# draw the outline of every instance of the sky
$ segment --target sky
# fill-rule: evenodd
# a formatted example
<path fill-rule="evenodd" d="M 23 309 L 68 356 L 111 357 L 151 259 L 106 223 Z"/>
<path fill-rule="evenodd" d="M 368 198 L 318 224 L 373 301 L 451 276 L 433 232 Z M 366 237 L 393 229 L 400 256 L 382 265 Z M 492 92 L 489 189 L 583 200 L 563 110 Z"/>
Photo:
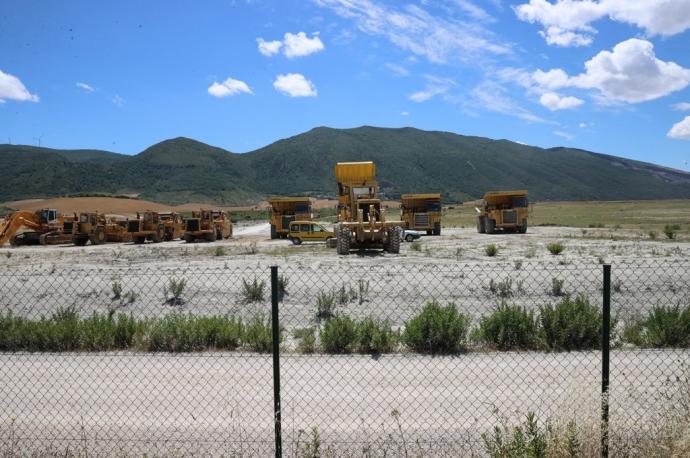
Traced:
<path fill-rule="evenodd" d="M 666 165 L 690 171 L 690 0 L 285 0 L 137 1 L 121 0 L 117 2 L 2 0 L 0 11 L 0 143 L 27 144 L 59 148 L 94 148 L 134 155 L 158 141 L 182 135 L 236 152 L 246 152 L 319 126 L 345 128 L 361 126 L 412 127 L 509 140 L 542 147 L 567 146 Z"/>

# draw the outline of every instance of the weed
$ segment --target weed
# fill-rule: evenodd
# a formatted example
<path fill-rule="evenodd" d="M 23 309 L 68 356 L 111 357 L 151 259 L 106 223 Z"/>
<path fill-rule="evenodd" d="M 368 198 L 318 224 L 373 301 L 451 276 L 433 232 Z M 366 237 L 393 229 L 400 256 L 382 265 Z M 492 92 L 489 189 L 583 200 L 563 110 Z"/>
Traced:
<path fill-rule="evenodd" d="M 587 298 L 582 295 L 574 299 L 567 297 L 554 305 L 550 304 L 540 308 L 540 321 L 543 340 L 549 349 L 555 351 L 566 351 L 592 349 L 600 349 L 600 344 L 602 324 L 602 314 L 598 306 L 594 304 L 590 304 Z M 612 330 L 616 323 L 611 323 Z"/>
<path fill-rule="evenodd" d="M 522 457 L 527 458 L 539 458 L 546 457 L 546 452 L 548 444 L 549 430 L 548 424 L 544 429 L 539 427 L 535 414 L 531 412 L 527 414 L 526 423 L 515 427 L 512 430 L 506 427 L 496 426 L 492 434 L 484 433 L 482 437 L 487 452 L 490 457 L 495 458 Z"/>
<path fill-rule="evenodd" d="M 508 277 L 503 280 L 499 282 L 495 282 L 492 278 L 490 281 L 489 288 L 490 292 L 500 297 L 505 298 L 513 296 L 513 291 L 512 286 L 513 282 L 511 278 Z"/>
<path fill-rule="evenodd" d="M 370 317 L 356 324 L 356 352 L 366 354 L 374 354 L 389 353 L 394 350 L 396 341 L 396 335 L 392 330 L 389 322 L 375 320 Z"/>
<path fill-rule="evenodd" d="M 270 353 L 272 350 L 272 327 L 270 317 L 265 319 L 261 314 L 253 318 L 247 325 L 244 331 L 244 343 L 250 350 L 262 353 Z"/>
<path fill-rule="evenodd" d="M 225 247 L 221 246 L 219 246 L 215 248 L 214 252 L 214 256 L 218 257 L 225 256 L 226 256 L 227 253 Z"/>
<path fill-rule="evenodd" d="M 336 290 L 334 294 L 335 294 L 337 301 L 338 305 L 345 305 L 352 301 L 356 300 L 359 294 L 352 288 L 346 288 L 344 283 L 340 288 Z"/>
<path fill-rule="evenodd" d="M 251 242 L 243 248 L 245 249 L 244 254 L 251 255 L 257 254 L 258 252 L 257 243 L 255 242 Z"/>
<path fill-rule="evenodd" d="M 264 300 L 266 282 L 263 280 L 259 280 L 255 277 L 253 281 L 249 282 L 243 279 L 242 282 L 242 299 L 244 303 L 260 302 Z"/>
<path fill-rule="evenodd" d="M 288 283 L 288 278 L 282 274 L 278 276 L 277 281 L 278 298 L 282 301 L 284 297 L 288 295 L 287 289 Z"/>
<path fill-rule="evenodd" d="M 630 342 L 639 346 L 646 347 L 662 348 L 667 347 L 686 347 L 690 346 L 690 306 L 684 306 L 677 305 L 673 306 L 658 306 L 653 308 L 644 319 L 635 320 L 632 325 L 628 327 L 624 333 L 624 338 Z"/>
<path fill-rule="evenodd" d="M 168 285 L 164 287 L 164 295 L 165 299 L 164 303 L 166 303 L 172 306 L 183 305 L 185 302 L 182 296 L 184 290 L 186 286 L 186 279 L 176 279 L 172 278 L 174 279 L 170 279 Z"/>
<path fill-rule="evenodd" d="M 336 297 L 335 293 L 319 291 L 317 294 L 317 305 L 316 318 L 320 320 L 324 319 L 328 319 L 333 317 L 335 307 Z"/>
<path fill-rule="evenodd" d="M 297 351 L 301 353 L 308 354 L 313 354 L 316 349 L 316 343 L 315 328 L 311 327 L 307 328 L 303 328 L 297 329 L 293 331 L 293 337 L 298 340 L 297 347 Z"/>
<path fill-rule="evenodd" d="M 521 269 L 523 265 L 523 260 L 519 259 L 518 259 L 514 261 L 514 266 L 515 270 L 521 270 Z"/>
<path fill-rule="evenodd" d="M 302 458 L 320 458 L 322 455 L 320 449 L 321 442 L 319 432 L 317 427 L 313 427 L 311 432 L 311 436 L 310 440 L 304 443 L 300 451 L 299 456 Z M 300 431 L 298 438 L 298 444 L 299 442 L 299 436 L 301 436 L 304 431 Z"/>
<path fill-rule="evenodd" d="M 459 247 L 455 249 L 455 255 L 456 259 L 460 260 L 463 254 L 463 249 Z"/>
<path fill-rule="evenodd" d="M 678 225 L 666 225 L 663 230 L 664 234 L 666 235 L 667 239 L 675 239 L 676 233 L 680 228 L 680 226 Z"/>
<path fill-rule="evenodd" d="M 658 236 L 658 233 L 655 231 L 649 231 L 648 234 L 649 239 L 654 240 L 656 240 Z"/>
<path fill-rule="evenodd" d="M 115 281 L 113 283 L 111 287 L 113 295 L 112 298 L 113 301 L 120 300 L 123 290 L 122 286 L 119 282 Z"/>
<path fill-rule="evenodd" d="M 410 246 L 410 248 L 412 251 L 421 252 L 422 250 L 422 243 L 419 241 L 414 241 Z"/>
<path fill-rule="evenodd" d="M 623 285 L 623 281 L 620 279 L 614 279 L 611 285 L 614 292 L 619 293 L 623 292 L 622 291 Z"/>
<path fill-rule="evenodd" d="M 485 246 L 484 251 L 486 256 L 492 257 L 496 256 L 499 250 L 497 246 L 494 244 L 490 244 Z"/>
<path fill-rule="evenodd" d="M 360 279 L 358 281 L 358 293 L 359 303 L 360 305 L 368 301 L 367 296 L 368 296 L 370 283 L 367 279 L 367 281 Z"/>
<path fill-rule="evenodd" d="M 553 255 L 557 255 L 561 254 L 564 250 L 565 248 L 563 244 L 559 243 L 551 243 L 547 244 L 547 250 Z"/>
<path fill-rule="evenodd" d="M 564 280 L 560 279 L 554 277 L 553 279 L 552 277 L 552 282 L 550 291 L 549 291 L 552 296 L 559 297 L 565 296 L 566 294 L 564 290 Z"/>
<path fill-rule="evenodd" d="M 526 258 L 530 259 L 535 257 L 536 255 L 536 248 L 534 247 L 530 247 L 527 251 L 525 255 Z"/>
<path fill-rule="evenodd" d="M 5 256 L 8 260 L 9 259 L 12 257 L 12 253 L 10 251 L 6 251 L 8 252 L 5 252 Z"/>
<path fill-rule="evenodd" d="M 528 350 L 537 349 L 539 333 L 538 323 L 533 312 L 525 309 L 524 307 L 502 303 L 496 310 L 489 315 L 481 318 L 478 331 L 479 339 L 486 344 L 499 350 L 512 350 L 517 349 Z"/>
<path fill-rule="evenodd" d="M 402 337 L 403 342 L 411 349 L 420 353 L 443 354 L 457 353 L 465 349 L 467 333 L 469 329 L 470 321 L 469 317 L 459 312 L 452 303 L 444 307 L 433 301 L 426 305 L 422 311 L 405 325 L 405 330 Z"/>
<path fill-rule="evenodd" d="M 357 336 L 356 323 L 349 317 L 345 315 L 335 315 L 326 322 L 321 333 L 321 344 L 324 352 L 334 354 L 351 353 Z"/>

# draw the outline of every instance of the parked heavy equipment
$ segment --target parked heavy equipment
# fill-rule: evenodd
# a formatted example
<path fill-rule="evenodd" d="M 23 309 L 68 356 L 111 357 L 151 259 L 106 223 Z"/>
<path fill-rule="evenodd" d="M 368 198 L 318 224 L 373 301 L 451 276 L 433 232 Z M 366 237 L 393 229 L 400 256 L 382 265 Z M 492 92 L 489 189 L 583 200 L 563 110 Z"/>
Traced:
<path fill-rule="evenodd" d="M 143 244 L 148 240 L 154 243 L 160 243 L 163 239 L 165 235 L 165 226 L 158 213 L 151 211 L 146 211 L 141 214 L 137 212 L 136 218 L 127 221 L 127 232 L 131 234 L 132 240 L 135 244 Z"/>
<path fill-rule="evenodd" d="M 175 212 L 165 212 L 163 213 L 159 213 L 159 216 L 164 225 L 165 234 L 164 236 L 164 240 L 169 241 L 182 238 L 184 231 L 184 221 L 181 215 Z"/>
<path fill-rule="evenodd" d="M 128 221 L 117 217 L 110 216 L 106 216 L 106 241 L 118 243 L 128 242 L 132 242 L 132 235 L 127 230 Z"/>
<path fill-rule="evenodd" d="M 72 232 L 72 240 L 75 245 L 80 246 L 85 246 L 89 241 L 93 245 L 99 245 L 107 242 L 106 229 L 106 220 L 104 215 L 97 212 L 93 213 L 89 212 L 83 212 L 78 215 L 76 220 L 73 225 Z"/>
<path fill-rule="evenodd" d="M 64 232 L 64 224 L 71 219 L 62 215 L 59 215 L 56 209 L 42 209 L 34 212 L 28 211 L 18 211 L 10 215 L 0 229 L 0 247 L 9 241 L 11 246 L 67 243 L 71 241 L 71 232 Z"/>
<path fill-rule="evenodd" d="M 382 249 L 390 253 L 399 253 L 403 222 L 395 220 L 388 221 L 381 200 L 378 196 L 379 186 L 375 179 L 376 169 L 374 162 L 347 162 L 335 164 L 335 175 L 338 187 L 338 223 L 336 228 L 337 248 L 338 254 L 347 255 L 351 249 Z"/>
<path fill-rule="evenodd" d="M 327 229 L 319 223 L 311 221 L 294 221 L 290 223 L 288 238 L 294 245 L 299 245 L 303 242 L 325 242 L 328 244 L 330 240 L 335 238 L 335 233 Z"/>
<path fill-rule="evenodd" d="M 271 207 L 270 229 L 271 239 L 286 238 L 290 230 L 290 223 L 295 220 L 304 221 L 311 221 L 313 218 L 310 198 L 306 197 L 275 197 L 268 200 Z"/>
<path fill-rule="evenodd" d="M 480 207 L 474 207 L 478 214 L 477 221 L 477 229 L 479 233 L 483 233 L 492 234 L 498 230 L 516 232 L 525 234 L 527 230 L 529 209 L 528 192 L 525 190 L 512 190 L 510 191 L 497 191 L 487 192 L 481 201 Z"/>
<path fill-rule="evenodd" d="M 184 240 L 188 243 L 200 240 L 210 242 L 227 238 L 232 237 L 232 224 L 228 215 L 224 211 L 214 210 L 202 209 L 198 212 L 192 212 L 192 217 L 185 220 L 185 231 L 183 236 Z"/>
<path fill-rule="evenodd" d="M 428 193 L 426 194 L 403 194 L 401 197 L 401 218 L 405 225 L 406 229 L 426 231 L 427 235 L 441 235 L 441 220 L 442 214 L 440 193 Z"/>

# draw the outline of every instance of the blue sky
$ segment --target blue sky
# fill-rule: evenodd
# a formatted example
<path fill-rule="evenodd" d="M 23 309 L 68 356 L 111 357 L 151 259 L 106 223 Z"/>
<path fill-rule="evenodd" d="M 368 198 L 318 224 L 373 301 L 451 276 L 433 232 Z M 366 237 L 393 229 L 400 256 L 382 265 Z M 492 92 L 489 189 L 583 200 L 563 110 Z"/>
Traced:
<path fill-rule="evenodd" d="M 63 148 L 97 148 L 133 154 L 158 141 L 183 135 L 236 152 L 245 152 L 315 127 L 406 126 L 506 139 L 539 146 L 570 146 L 687 169 L 690 158 L 690 1 L 684 0 L 647 1 L 643 0 L 435 0 L 385 1 L 381 0 L 125 1 L 112 2 L 3 0 L 0 15 L 0 141 Z"/>

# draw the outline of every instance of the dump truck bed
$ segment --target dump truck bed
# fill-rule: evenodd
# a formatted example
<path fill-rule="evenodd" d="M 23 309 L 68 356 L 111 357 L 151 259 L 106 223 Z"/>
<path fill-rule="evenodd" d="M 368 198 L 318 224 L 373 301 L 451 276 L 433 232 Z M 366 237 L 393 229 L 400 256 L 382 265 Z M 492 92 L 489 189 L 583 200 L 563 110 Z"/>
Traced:
<path fill-rule="evenodd" d="M 441 193 L 424 193 L 422 194 L 405 194 L 401 195 L 401 201 L 424 200 L 441 200 Z"/>
<path fill-rule="evenodd" d="M 337 163 L 335 166 L 335 173 L 336 181 L 340 183 L 362 183 L 374 180 L 376 173 L 376 167 L 374 163 L 369 161 L 370 162 L 357 162 Z"/>

